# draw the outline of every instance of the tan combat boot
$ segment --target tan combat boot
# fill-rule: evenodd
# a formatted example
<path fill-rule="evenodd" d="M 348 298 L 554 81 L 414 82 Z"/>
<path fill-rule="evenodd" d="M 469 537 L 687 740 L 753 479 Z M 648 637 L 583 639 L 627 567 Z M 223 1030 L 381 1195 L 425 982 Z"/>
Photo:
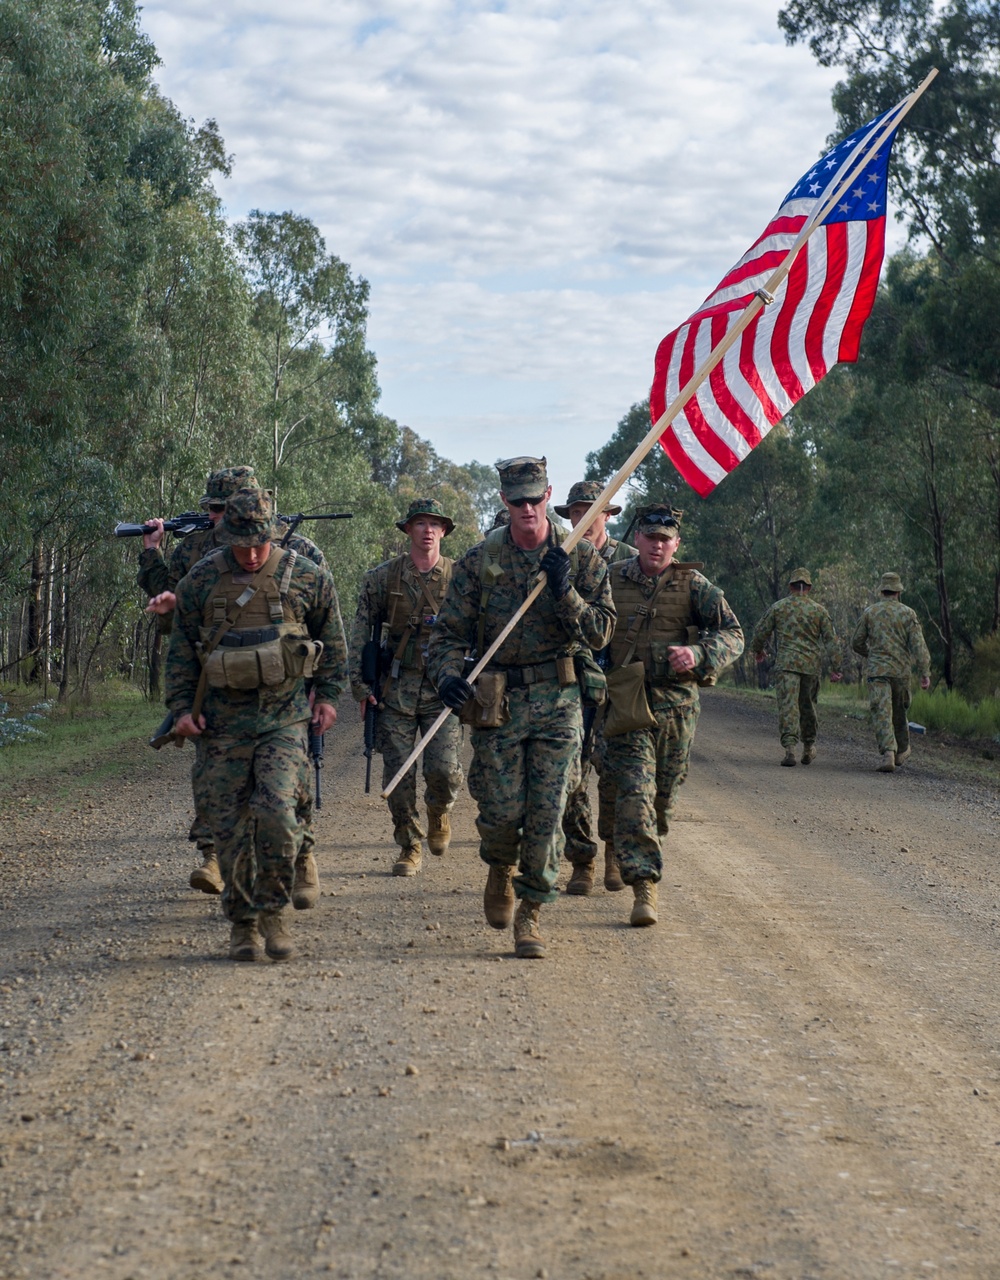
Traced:
<path fill-rule="evenodd" d="M 784 756 L 780 763 L 784 767 L 794 767 L 797 763 L 793 747 L 786 748 Z"/>
<path fill-rule="evenodd" d="M 487 922 L 496 929 L 506 929 L 511 923 L 514 912 L 515 898 L 512 885 L 513 867 L 508 866 L 490 867 L 484 895 L 484 911 Z"/>
<path fill-rule="evenodd" d="M 428 808 L 428 846 L 432 855 L 440 856 L 445 853 L 449 846 L 451 838 L 450 818 L 447 811 L 439 809 Z"/>
<path fill-rule="evenodd" d="M 606 890 L 614 892 L 623 890 L 625 886 L 620 870 L 613 842 L 605 842 L 604 857 L 605 861 L 604 884 Z"/>
<path fill-rule="evenodd" d="M 895 765 L 897 768 L 903 765 L 907 761 L 911 754 L 911 748 L 907 747 L 904 751 L 895 753 Z"/>
<path fill-rule="evenodd" d="M 263 936 L 266 954 L 271 958 L 278 961 L 291 958 L 296 952 L 285 914 L 282 910 L 261 912 L 258 918 L 258 925 Z"/>
<path fill-rule="evenodd" d="M 520 958 L 544 958 L 546 953 L 544 942 L 539 931 L 538 920 L 540 908 L 538 903 L 522 898 L 518 904 L 514 919 L 513 927 L 515 947 L 515 957 Z"/>
<path fill-rule="evenodd" d="M 210 849 L 203 852 L 203 860 L 202 865 L 194 869 L 190 874 L 189 883 L 191 887 L 204 893 L 217 895 L 222 893 L 224 885 L 216 855 L 214 851 Z"/>
<path fill-rule="evenodd" d="M 640 880 L 633 883 L 634 903 L 630 917 L 630 925 L 638 927 L 653 925 L 657 923 L 657 886 L 652 880 Z"/>
<path fill-rule="evenodd" d="M 295 864 L 292 892 L 292 905 L 297 910 L 305 910 L 314 907 L 320 895 L 320 885 L 317 864 L 311 851 L 300 855 Z"/>
<path fill-rule="evenodd" d="M 814 744 L 804 744 L 801 759 L 802 765 L 808 765 L 812 763 L 816 756 L 816 749 Z"/>
<path fill-rule="evenodd" d="M 396 876 L 416 876 L 420 870 L 422 865 L 422 846 L 418 842 L 402 850 L 392 868 L 392 874 Z"/>
<path fill-rule="evenodd" d="M 231 930 L 229 952 L 229 958 L 234 961 L 254 961 L 262 957 L 261 940 L 255 920 L 250 920 L 232 923 Z"/>
<path fill-rule="evenodd" d="M 877 771 L 882 772 L 891 772 L 895 770 L 895 753 L 892 751 L 887 751 L 882 754 L 880 763 L 877 767 Z"/>
<path fill-rule="evenodd" d="M 578 896 L 587 896 L 591 894 L 594 886 L 595 871 L 593 861 L 586 863 L 573 864 L 571 876 L 566 888 L 568 894 Z"/>

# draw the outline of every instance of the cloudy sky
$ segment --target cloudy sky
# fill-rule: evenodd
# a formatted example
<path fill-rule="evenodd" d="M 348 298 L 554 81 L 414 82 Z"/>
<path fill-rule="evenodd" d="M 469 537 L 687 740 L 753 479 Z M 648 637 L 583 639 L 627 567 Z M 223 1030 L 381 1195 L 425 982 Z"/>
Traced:
<path fill-rule="evenodd" d="M 790 186 L 821 152 L 834 123 L 829 94 L 837 75 L 816 66 L 805 49 L 786 47 L 777 29 L 777 0 L 284 0 L 148 0 L 141 17 L 163 60 L 158 82 L 186 116 L 217 119 L 235 163 L 233 177 L 219 186 L 229 214 L 290 209 L 317 222 L 330 248 L 371 282 L 369 341 L 378 358 L 383 410 L 459 462 L 545 452 L 558 499 L 583 471 L 586 452 L 603 444 L 632 403 L 647 396 L 658 339 L 685 319 L 760 232 Z"/>

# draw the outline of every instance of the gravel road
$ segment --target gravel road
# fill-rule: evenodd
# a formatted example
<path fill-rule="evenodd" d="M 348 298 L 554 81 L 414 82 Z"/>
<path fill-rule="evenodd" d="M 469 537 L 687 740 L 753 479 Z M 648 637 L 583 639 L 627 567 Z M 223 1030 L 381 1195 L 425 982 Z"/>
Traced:
<path fill-rule="evenodd" d="M 543 962 L 514 961 L 509 937 L 485 926 L 471 800 L 459 803 L 452 849 L 412 880 L 391 878 L 390 823 L 382 800 L 362 795 L 363 759 L 352 705 L 329 738 L 318 849 L 324 892 L 317 909 L 295 916 L 300 955 L 288 964 L 232 965 L 216 900 L 188 889 L 189 752 L 137 749 L 128 772 L 101 770 L 59 780 L 54 801 L 27 787 L 7 788 L 0 811 L 0 899 L 5 913 L 0 985 L 0 1276 L 38 1279 L 256 1277 L 609 1280 L 742 1277 L 788 1280 L 938 1276 L 1000 1278 L 1000 1013 L 996 991 L 1000 881 L 996 860 L 998 786 L 949 779 L 923 739 L 906 769 L 882 776 L 864 726 L 832 723 L 813 767 L 783 770 L 771 712 L 716 690 L 708 693 L 680 815 L 669 837 L 658 927 L 629 929 L 630 893 L 566 898 L 542 912 L 550 956 Z"/>

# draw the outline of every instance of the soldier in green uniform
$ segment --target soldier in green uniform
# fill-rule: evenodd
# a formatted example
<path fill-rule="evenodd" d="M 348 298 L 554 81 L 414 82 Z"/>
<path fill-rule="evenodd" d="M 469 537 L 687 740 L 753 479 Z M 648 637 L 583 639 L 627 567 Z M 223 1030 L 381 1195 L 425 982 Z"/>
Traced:
<path fill-rule="evenodd" d="M 877 771 L 890 772 L 905 762 L 910 754 L 908 716 L 910 701 L 910 677 L 913 666 L 919 670 L 921 689 L 930 687 L 930 657 L 916 613 L 900 601 L 903 585 L 898 573 L 888 572 L 882 575 L 880 585 L 881 600 L 867 608 L 858 623 L 852 638 L 852 649 L 864 658 L 870 708 L 880 759 Z"/>
<path fill-rule="evenodd" d="M 445 704 L 471 718 L 474 759 L 468 783 L 479 810 L 480 855 L 490 868 L 484 898 L 485 919 L 495 928 L 506 928 L 514 917 L 515 955 L 537 959 L 546 953 L 538 924 L 540 904 L 554 901 L 563 841 L 561 821 L 567 795 L 578 786 L 582 726 L 581 699 L 573 656 L 585 649 L 601 649 L 607 643 L 614 617 L 605 563 L 590 544 L 583 541 L 569 554 L 560 545 L 567 535 L 547 518 L 546 505 L 551 495 L 544 458 L 521 457 L 498 463 L 502 499 L 510 515 L 509 527 L 495 529 L 455 563 L 451 584 L 428 642 L 428 670 Z M 473 689 L 462 676 L 466 653 L 484 654 L 530 592 L 541 569 L 548 584 L 503 642 Z"/>
<path fill-rule="evenodd" d="M 764 648 L 773 634 L 776 647 L 775 686 L 778 708 L 780 741 L 785 751 L 781 765 L 796 766 L 795 747 L 800 738 L 803 745 L 801 763 L 808 766 L 815 758 L 815 743 L 817 732 L 817 702 L 824 650 L 834 668 L 829 678 L 835 682 L 840 680 L 841 647 L 828 612 L 821 604 L 808 598 L 813 586 L 807 568 L 795 569 L 789 580 L 789 595 L 775 602 L 765 613 L 756 626 L 749 646 L 759 664 L 765 660 Z"/>
<path fill-rule="evenodd" d="M 566 842 L 565 853 L 573 868 L 566 892 L 575 895 L 588 895 L 592 892 L 597 845 L 593 838 L 593 828 L 588 783 L 591 764 L 601 773 L 599 752 L 596 747 L 596 708 L 590 712 L 591 725 L 585 734 L 580 785 L 568 796 L 563 819 L 563 829 Z M 604 859 L 604 883 L 607 890 L 616 891 L 625 889 L 613 848 L 614 790 L 610 783 L 599 782 L 598 835 L 605 842 Z M 609 567 L 636 555 L 635 548 L 610 536 L 607 531 L 608 520 L 622 511 L 621 505 L 607 504 L 582 535 L 598 552 Z M 574 529 L 601 494 L 604 486 L 594 481 L 579 481 L 572 486 L 565 504 L 553 507 L 557 515 L 569 519 Z"/>
<path fill-rule="evenodd" d="M 277 545 L 280 534 L 268 493 L 246 488 L 230 497 L 218 533 L 222 546 L 203 559 L 178 584 L 174 625 L 166 661 L 166 703 L 175 716 L 177 734 L 205 739 L 194 778 L 198 805 L 213 832 L 224 882 L 223 909 L 231 923 L 230 958 L 251 961 L 260 955 L 260 940 L 271 959 L 286 959 L 294 953 L 285 907 L 291 901 L 295 864 L 301 840 L 300 796 L 307 779 L 307 725 L 310 719 L 319 733 L 330 729 L 336 718 L 335 704 L 346 678 L 346 642 L 331 574 L 301 555 Z M 313 707 L 306 691 L 306 678 L 312 678 Z"/>
<path fill-rule="evenodd" d="M 744 641 L 740 624 L 721 591 L 699 572 L 700 565 L 673 562 L 680 540 L 680 512 L 656 503 L 639 510 L 636 557 L 613 567 L 610 580 L 618 618 L 610 648 L 609 695 L 615 672 L 639 664 L 651 725 L 617 734 L 606 733 L 603 767 L 617 789 L 614 824 L 615 848 L 624 882 L 633 887 L 634 903 L 629 922 L 638 927 L 657 922 L 657 886 L 662 874 L 660 838 L 668 833 L 677 789 L 686 777 L 699 711 L 698 685 L 714 683 L 716 675 L 742 653 Z"/>
<path fill-rule="evenodd" d="M 426 647 L 430 632 L 451 579 L 453 561 L 440 553 L 441 540 L 454 530 L 454 523 L 436 499 L 417 499 L 396 526 L 410 538 L 409 551 L 370 570 L 363 579 L 351 636 L 350 671 L 352 695 L 360 703 L 363 717 L 367 705 L 378 705 L 378 749 L 384 758 L 383 786 L 394 776 L 414 746 L 444 708 L 426 671 Z M 449 717 L 423 754 L 428 846 L 432 854 L 443 855 L 450 842 L 450 813 L 464 778 L 460 762 L 461 727 L 455 717 Z M 400 851 L 392 869 L 394 875 L 413 876 L 421 870 L 423 829 L 418 810 L 415 764 L 389 797 L 395 839 Z M 380 703 L 362 675 L 362 649 L 373 638 L 388 657 L 388 669 L 383 672 Z"/>
<path fill-rule="evenodd" d="M 242 487 L 257 488 L 254 468 L 243 465 L 216 470 L 209 474 L 205 493 L 198 502 L 212 521 L 211 529 L 195 531 L 177 542 L 167 563 L 162 553 L 163 519 L 151 518 L 144 523 L 154 526 L 154 531 L 143 536 L 143 548 L 139 560 L 138 585 L 150 598 L 150 611 L 158 615 L 161 633 L 170 634 L 177 584 L 201 558 L 220 546 L 218 531 L 227 499 Z M 202 862 L 190 873 L 190 886 L 208 894 L 221 894 L 223 886 L 211 833 L 197 806 L 188 839 L 195 843 Z M 297 869 L 296 903 L 300 908 L 313 906 L 319 894 L 318 874 L 312 851 L 314 842 L 310 826 L 312 793 L 308 785 L 301 800 L 305 815 L 303 842 Z M 307 556 L 322 568 L 327 568 L 324 554 L 310 539 L 293 533 L 286 544 L 299 554 Z M 194 738 L 195 754 L 200 750 L 199 739 Z"/>

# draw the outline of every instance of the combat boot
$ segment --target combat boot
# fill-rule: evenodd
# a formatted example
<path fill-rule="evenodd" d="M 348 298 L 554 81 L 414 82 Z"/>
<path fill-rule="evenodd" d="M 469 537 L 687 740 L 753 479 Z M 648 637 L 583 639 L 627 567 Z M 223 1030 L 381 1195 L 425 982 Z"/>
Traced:
<path fill-rule="evenodd" d="M 907 747 L 904 751 L 895 753 L 895 765 L 897 768 L 903 765 L 907 761 L 911 754 L 911 748 Z"/>
<path fill-rule="evenodd" d="M 605 842 L 604 857 L 605 861 L 604 884 L 606 890 L 614 892 L 623 890 L 625 886 L 620 870 L 613 842 Z"/>
<path fill-rule="evenodd" d="M 229 953 L 229 958 L 234 961 L 254 961 L 262 958 L 261 940 L 256 921 L 252 919 L 247 921 L 234 922 L 231 926 Z"/>
<path fill-rule="evenodd" d="M 266 954 L 272 959 L 278 961 L 291 958 L 295 953 L 295 948 L 283 910 L 261 912 L 258 918 L 259 927 L 263 936 Z"/>
<path fill-rule="evenodd" d="M 881 757 L 881 762 L 877 767 L 877 771 L 882 772 L 891 772 L 895 770 L 895 753 L 891 750 L 883 753 Z"/>
<path fill-rule="evenodd" d="M 203 852 L 203 860 L 202 865 L 194 869 L 190 874 L 189 883 L 191 887 L 205 893 L 216 895 L 223 893 L 224 884 L 215 852 L 210 849 Z"/>
<path fill-rule="evenodd" d="M 428 846 L 432 855 L 439 856 L 443 855 L 449 847 L 451 837 L 450 818 L 447 811 L 428 807 Z"/>
<path fill-rule="evenodd" d="M 522 897 L 518 904 L 513 925 L 515 948 L 515 957 L 520 958 L 544 958 L 546 953 L 544 942 L 539 932 L 538 921 L 540 905 Z"/>
<path fill-rule="evenodd" d="M 800 762 L 804 765 L 808 765 L 812 763 L 816 756 L 816 751 L 814 743 L 804 744 Z"/>
<path fill-rule="evenodd" d="M 420 843 L 416 843 L 402 849 L 392 868 L 392 874 L 396 876 L 416 876 L 420 870 L 422 865 L 422 849 Z"/>
<path fill-rule="evenodd" d="M 633 884 L 634 902 L 630 917 L 630 925 L 638 927 L 657 924 L 657 884 L 650 880 L 638 880 Z"/>
<path fill-rule="evenodd" d="M 292 905 L 297 910 L 305 910 L 314 907 L 320 895 L 320 885 L 317 864 L 312 853 L 308 852 L 300 855 L 295 864 L 292 892 Z"/>
<path fill-rule="evenodd" d="M 504 929 L 510 925 L 514 914 L 515 897 L 512 885 L 513 866 L 494 866 L 490 868 L 484 894 L 484 911 L 487 922 L 496 929 Z"/>
<path fill-rule="evenodd" d="M 593 891 L 595 874 L 593 861 L 586 863 L 573 864 L 571 876 L 566 888 L 567 894 L 578 896 L 589 896 Z"/>
<path fill-rule="evenodd" d="M 786 748 L 784 756 L 780 763 L 785 767 L 794 767 L 797 762 L 795 756 L 793 747 Z"/>

